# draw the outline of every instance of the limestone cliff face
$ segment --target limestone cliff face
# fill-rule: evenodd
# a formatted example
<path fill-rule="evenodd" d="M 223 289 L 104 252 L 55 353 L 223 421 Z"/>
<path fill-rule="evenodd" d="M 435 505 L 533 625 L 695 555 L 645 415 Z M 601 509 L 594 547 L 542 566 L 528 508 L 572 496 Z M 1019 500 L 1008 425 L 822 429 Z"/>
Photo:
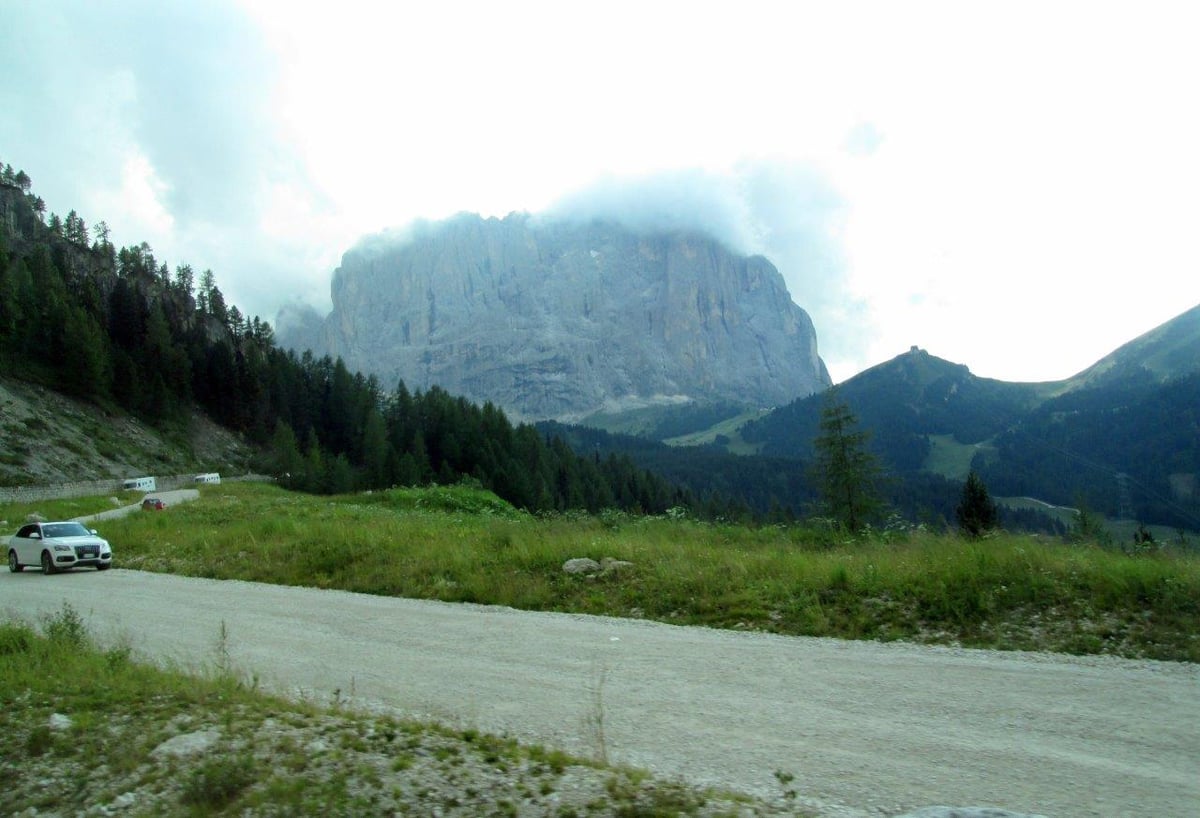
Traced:
<path fill-rule="evenodd" d="M 735 256 L 713 240 L 695 233 L 637 234 L 615 224 L 544 223 L 523 214 L 499 220 L 465 215 L 418 229 L 405 241 L 373 236 L 346 253 L 332 283 L 333 310 L 316 334 L 292 320 L 293 334 L 281 327 L 282 343 L 318 338 L 316 353 L 343 357 L 350 369 L 376 373 L 387 390 L 402 379 L 411 390 L 436 385 L 479 402 L 489 400 L 520 419 L 576 419 L 601 409 L 611 411 L 672 402 L 724 400 L 763 406 L 786 402 L 827 387 L 831 381 L 818 354 L 814 329 L 808 315 L 792 302 L 781 275 L 765 258 Z"/>

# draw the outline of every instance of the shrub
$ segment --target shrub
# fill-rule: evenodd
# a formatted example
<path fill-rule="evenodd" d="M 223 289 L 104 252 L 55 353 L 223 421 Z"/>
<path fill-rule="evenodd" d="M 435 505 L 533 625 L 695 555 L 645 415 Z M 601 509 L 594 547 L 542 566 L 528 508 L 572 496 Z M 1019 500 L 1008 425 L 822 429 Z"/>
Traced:
<path fill-rule="evenodd" d="M 29 652 L 33 642 L 33 635 L 27 627 L 7 623 L 0 625 L 0 656 L 9 656 Z"/>
<path fill-rule="evenodd" d="M 969 473 L 963 488 L 961 500 L 956 509 L 956 515 L 960 530 L 972 537 L 978 537 L 996 528 L 998 524 L 999 514 L 996 504 L 990 497 L 986 486 L 972 469 Z"/>
<path fill-rule="evenodd" d="M 46 636 L 54 643 L 76 648 L 85 646 L 88 641 L 86 626 L 83 619 L 69 603 L 64 603 L 60 612 L 47 620 L 45 627 Z"/>
<path fill-rule="evenodd" d="M 255 765 L 253 757 L 239 756 L 237 757 L 222 757 L 210 759 L 194 770 L 185 783 L 181 798 L 184 804 L 219 809 L 231 803 L 255 781 Z"/>

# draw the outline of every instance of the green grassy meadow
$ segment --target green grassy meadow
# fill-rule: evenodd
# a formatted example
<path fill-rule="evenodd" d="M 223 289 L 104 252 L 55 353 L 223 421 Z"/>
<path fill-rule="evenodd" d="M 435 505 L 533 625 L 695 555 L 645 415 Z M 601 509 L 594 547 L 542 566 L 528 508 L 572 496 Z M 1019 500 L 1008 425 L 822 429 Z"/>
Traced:
<path fill-rule="evenodd" d="M 995 449 L 989 443 L 973 444 L 961 444 L 951 435 L 930 435 L 931 448 L 923 467 L 931 472 L 953 480 L 963 480 L 967 477 L 973 459 L 980 450 Z"/>
<path fill-rule="evenodd" d="M 0 503 L 0 521 L 7 521 L 8 525 L 0 531 L 0 536 L 11 534 L 25 521 L 27 515 L 35 512 L 48 520 L 57 520 L 70 519 L 113 509 L 115 507 L 110 496 L 92 496 L 39 501 L 35 503 Z M 139 502 L 143 495 L 139 493 L 123 492 L 118 497 L 120 504 L 125 505 Z"/>
<path fill-rule="evenodd" d="M 1165 548 L 1141 554 L 1032 536 L 1002 534 L 976 541 L 918 530 L 876 531 L 855 538 L 834 529 L 798 526 L 753 528 L 663 517 L 636 517 L 617 512 L 536 517 L 517 511 L 486 491 L 462 486 L 404 489 L 329 498 L 292 493 L 271 485 L 242 483 L 203 487 L 201 500 L 102 524 L 100 532 L 113 543 L 117 567 L 223 579 L 237 579 L 447 601 L 503 605 L 521 609 L 646 618 L 671 623 L 853 639 L 891 640 L 1200 662 L 1200 559 L 1195 552 Z M 563 562 L 578 557 L 627 561 L 633 565 L 589 577 L 564 573 Z"/>
<path fill-rule="evenodd" d="M 757 454 L 761 448 L 761 444 L 748 443 L 741 438 L 740 429 L 749 421 L 758 419 L 768 414 L 770 410 L 749 410 L 702 431 L 665 440 L 666 444 L 674 446 L 692 446 L 712 444 L 718 436 L 723 435 L 730 440 L 725 449 L 733 454 L 744 455 Z"/>

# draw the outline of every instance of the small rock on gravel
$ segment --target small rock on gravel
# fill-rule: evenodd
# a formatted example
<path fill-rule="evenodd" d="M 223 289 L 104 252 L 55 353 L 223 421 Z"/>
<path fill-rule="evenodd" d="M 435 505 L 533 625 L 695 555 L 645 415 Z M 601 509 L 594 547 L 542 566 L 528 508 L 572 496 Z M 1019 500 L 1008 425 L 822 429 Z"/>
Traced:
<path fill-rule="evenodd" d="M 154 749 L 153 754 L 158 755 L 187 756 L 203 752 L 213 746 L 220 739 L 219 731 L 210 729 L 179 735 L 167 740 Z"/>

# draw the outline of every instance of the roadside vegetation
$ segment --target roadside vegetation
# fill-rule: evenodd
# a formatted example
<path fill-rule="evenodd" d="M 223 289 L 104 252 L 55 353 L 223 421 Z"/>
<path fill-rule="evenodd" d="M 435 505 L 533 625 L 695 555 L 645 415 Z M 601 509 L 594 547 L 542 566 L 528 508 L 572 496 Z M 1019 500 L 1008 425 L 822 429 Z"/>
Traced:
<path fill-rule="evenodd" d="M 621 513 L 528 515 L 481 489 L 468 486 L 435 487 L 324 497 L 293 493 L 271 485 L 242 483 L 203 487 L 202 501 L 105 523 L 100 532 L 114 544 L 116 566 L 185 575 L 348 590 L 373 594 L 503 605 L 529 610 L 578 612 L 788 634 L 1092 654 L 1200 662 L 1200 558 L 1192 551 L 1160 543 L 1137 551 L 1028 535 L 993 533 L 974 540 L 899 524 L 850 534 L 832 524 L 755 527 L 698 521 L 679 513 L 648 517 Z M 589 575 L 566 574 L 563 563 L 577 557 L 632 563 Z"/>
<path fill-rule="evenodd" d="M 11 534 L 26 518 L 29 514 L 36 513 L 48 520 L 63 520 L 100 513 L 118 507 L 113 502 L 111 496 L 90 496 L 85 497 L 42 500 L 35 503 L 8 503 L 0 502 L 0 521 L 7 521 L 8 525 L 4 529 L 0 529 L 0 536 Z M 118 499 L 120 505 L 132 504 L 140 501 L 142 494 L 123 493 Z"/>
<path fill-rule="evenodd" d="M 97 646 L 77 612 L 65 604 L 59 613 L 38 624 L 14 620 L 0 622 L 0 773 L 0 813 L 7 815 L 105 815 L 222 816 L 430 815 L 457 816 L 703 816 L 780 814 L 784 806 L 653 778 L 641 770 L 614 767 L 498 736 L 357 711 L 343 702 L 293 701 L 266 694 L 228 664 L 216 633 L 213 661 L 200 668 L 162 668 L 137 661 L 127 646 Z"/>

